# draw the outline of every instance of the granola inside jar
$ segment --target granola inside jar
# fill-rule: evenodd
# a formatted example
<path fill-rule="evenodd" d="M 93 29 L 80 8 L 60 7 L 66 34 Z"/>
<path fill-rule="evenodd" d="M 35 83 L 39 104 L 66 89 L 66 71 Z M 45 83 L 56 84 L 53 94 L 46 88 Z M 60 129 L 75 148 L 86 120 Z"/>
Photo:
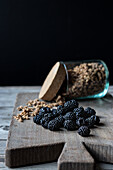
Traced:
<path fill-rule="evenodd" d="M 62 97 L 63 96 L 69 98 L 76 98 L 80 99 L 91 98 L 97 98 L 104 97 L 106 94 L 108 90 L 109 86 L 109 82 L 108 77 L 109 79 L 109 73 L 108 69 L 106 65 L 103 61 L 99 60 L 82 60 L 84 61 L 68 62 L 63 62 L 64 65 L 67 70 L 67 86 L 65 86 L 66 82 L 62 85 L 62 87 L 60 91 Z"/>

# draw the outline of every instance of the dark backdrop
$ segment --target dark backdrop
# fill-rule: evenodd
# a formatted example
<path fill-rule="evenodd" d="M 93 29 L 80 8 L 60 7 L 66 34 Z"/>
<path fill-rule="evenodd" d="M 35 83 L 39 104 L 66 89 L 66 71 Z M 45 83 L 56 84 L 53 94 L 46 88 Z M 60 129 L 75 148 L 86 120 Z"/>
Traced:
<path fill-rule="evenodd" d="M 113 68 L 112 70 L 113 61 L 112 56 L 113 58 L 113 29 L 112 25 L 113 19 L 112 14 L 113 8 L 112 1 L 89 1 L 63 0 L 59 1 L 49 0 L 0 0 L 0 85 L 41 85 L 47 74 L 50 69 L 55 62 L 59 60 L 63 60 L 92 59 L 100 59 L 104 60 L 107 64 L 109 68 L 110 72 L 110 81 L 113 85 Z"/>

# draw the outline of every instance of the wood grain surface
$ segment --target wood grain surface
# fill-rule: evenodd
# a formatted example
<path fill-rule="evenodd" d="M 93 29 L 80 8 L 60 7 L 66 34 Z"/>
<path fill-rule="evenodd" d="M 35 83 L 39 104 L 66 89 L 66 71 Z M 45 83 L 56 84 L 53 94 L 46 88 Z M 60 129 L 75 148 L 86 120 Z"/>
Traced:
<path fill-rule="evenodd" d="M 83 100 L 85 101 L 80 101 L 80 105 L 85 107 L 89 106 L 94 108 L 97 112 L 101 119 L 101 123 L 99 127 L 96 127 L 91 130 L 91 135 L 85 139 L 77 134 L 76 131 L 67 131 L 65 130 L 56 132 L 52 132 L 40 126 L 33 123 L 32 118 L 28 120 L 23 123 L 18 122 L 12 118 L 7 145 L 6 152 L 6 166 L 12 167 L 32 164 L 43 163 L 58 160 L 58 170 L 71 170 L 75 169 L 79 170 L 86 169 L 94 169 L 94 165 L 95 161 L 93 160 L 98 160 L 100 161 L 113 163 L 113 112 L 113 98 L 111 95 L 107 95 L 107 96 L 101 99 L 89 100 L 90 101 Z M 29 99 L 34 99 L 38 97 L 38 93 L 28 93 L 24 94 L 18 94 L 14 110 L 14 115 L 16 115 L 18 111 L 16 109 L 17 106 L 25 104 Z"/>

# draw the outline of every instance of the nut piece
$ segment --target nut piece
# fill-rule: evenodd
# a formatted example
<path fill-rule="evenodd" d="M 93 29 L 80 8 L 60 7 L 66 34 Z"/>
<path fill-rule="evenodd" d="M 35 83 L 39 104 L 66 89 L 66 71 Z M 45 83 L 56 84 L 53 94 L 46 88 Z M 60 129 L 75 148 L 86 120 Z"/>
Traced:
<path fill-rule="evenodd" d="M 19 118 L 18 122 L 19 120 L 19 122 L 23 122 L 22 118 Z"/>
<path fill-rule="evenodd" d="M 23 106 L 19 106 L 18 108 L 17 106 L 17 110 L 22 111 L 23 110 Z"/>

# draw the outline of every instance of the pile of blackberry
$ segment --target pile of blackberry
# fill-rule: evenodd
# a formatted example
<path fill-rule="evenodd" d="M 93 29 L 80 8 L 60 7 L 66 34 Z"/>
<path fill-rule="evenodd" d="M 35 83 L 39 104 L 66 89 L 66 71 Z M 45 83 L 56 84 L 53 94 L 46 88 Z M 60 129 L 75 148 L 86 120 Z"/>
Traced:
<path fill-rule="evenodd" d="M 80 107 L 79 108 L 79 104 L 76 100 L 72 99 L 74 100 L 67 101 L 64 105 L 65 106 L 60 105 L 56 108 L 58 109 L 50 109 L 49 107 L 45 107 L 41 108 L 38 115 L 36 115 L 33 119 L 34 123 L 39 124 L 37 125 L 42 125 L 43 127 L 48 129 L 52 131 L 57 131 L 61 129 L 59 128 L 64 128 L 68 130 L 74 130 L 78 129 L 78 134 L 82 136 L 89 136 L 90 132 L 90 127 L 91 129 L 94 125 L 98 125 L 100 121 L 100 119 L 96 114 L 95 110 L 89 107 L 88 106 L 85 110 L 82 106 Z"/>

